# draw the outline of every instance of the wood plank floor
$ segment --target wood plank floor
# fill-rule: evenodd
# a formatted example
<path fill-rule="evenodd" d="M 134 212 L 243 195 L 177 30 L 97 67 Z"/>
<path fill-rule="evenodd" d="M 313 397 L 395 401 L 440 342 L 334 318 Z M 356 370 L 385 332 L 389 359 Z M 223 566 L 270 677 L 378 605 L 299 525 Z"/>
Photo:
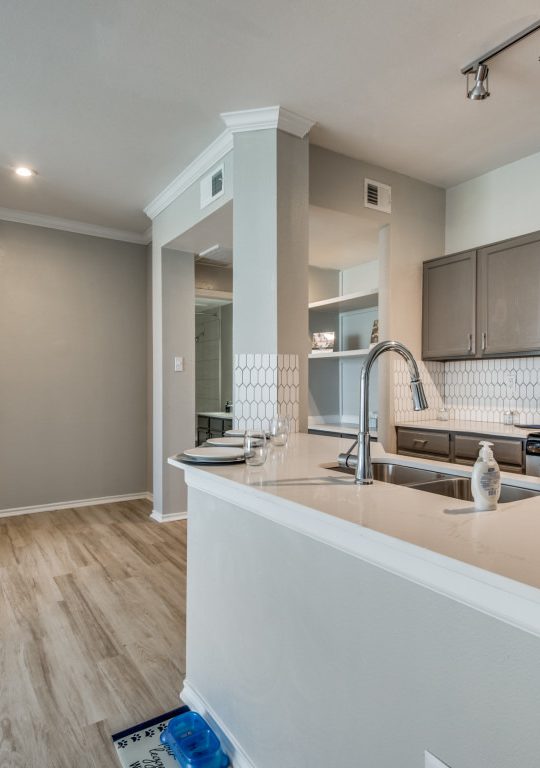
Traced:
<path fill-rule="evenodd" d="M 185 668 L 185 619 L 186 521 L 159 524 L 149 520 L 151 506 L 146 500 L 4 518 L 0 518 L 0 768 L 116 768 L 118 764 L 110 739 L 110 734 L 179 705 L 179 696 Z"/>

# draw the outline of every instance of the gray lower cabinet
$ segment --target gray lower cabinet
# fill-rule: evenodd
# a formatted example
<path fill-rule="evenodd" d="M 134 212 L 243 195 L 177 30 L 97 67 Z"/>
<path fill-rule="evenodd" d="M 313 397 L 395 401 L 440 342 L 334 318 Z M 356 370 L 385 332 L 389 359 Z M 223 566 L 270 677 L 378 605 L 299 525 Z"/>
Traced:
<path fill-rule="evenodd" d="M 422 359 L 459 358 L 475 356 L 476 343 L 476 252 L 470 251 L 423 263 Z"/>
<path fill-rule="evenodd" d="M 455 463 L 472 466 L 478 457 L 480 439 L 485 439 L 493 443 L 492 450 L 501 470 L 520 473 L 524 472 L 524 444 L 522 440 L 516 439 L 495 438 L 487 436 L 464 434 L 454 434 L 454 459 Z"/>
<path fill-rule="evenodd" d="M 478 250 L 478 323 L 480 334 L 479 352 L 483 356 L 528 354 L 540 354 L 540 233 L 535 233 Z"/>
<path fill-rule="evenodd" d="M 397 428 L 397 448 L 399 454 L 429 458 L 441 461 L 450 461 L 450 436 L 448 432 L 428 431 L 424 431 L 413 429 Z"/>
<path fill-rule="evenodd" d="M 423 303 L 422 358 L 428 360 L 440 360 L 504 357 L 540 354 L 540 231 L 471 251 L 427 261 L 423 266 Z"/>
<path fill-rule="evenodd" d="M 214 437 L 222 437 L 226 431 L 232 429 L 232 419 L 225 419 L 198 415 L 197 420 L 197 445 L 201 445 L 208 439 Z"/>
<path fill-rule="evenodd" d="M 524 440 L 519 439 L 501 438 L 481 434 L 459 433 L 444 431 L 424 430 L 405 427 L 397 427 L 397 453 L 403 455 L 427 458 L 470 466 L 474 464 L 478 456 L 480 440 L 487 440 L 493 444 L 493 452 L 501 470 L 519 473 L 525 473 L 524 446 Z"/>

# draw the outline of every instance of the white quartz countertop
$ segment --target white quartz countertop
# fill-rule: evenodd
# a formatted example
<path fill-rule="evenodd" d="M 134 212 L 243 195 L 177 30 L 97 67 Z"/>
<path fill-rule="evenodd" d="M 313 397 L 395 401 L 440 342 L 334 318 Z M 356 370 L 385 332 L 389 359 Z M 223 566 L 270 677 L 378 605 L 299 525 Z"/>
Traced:
<path fill-rule="evenodd" d="M 440 420 L 412 421 L 400 421 L 396 422 L 396 427 L 404 427 L 422 430 L 434 430 L 441 431 L 491 435 L 503 437 L 526 438 L 529 432 L 540 431 L 535 430 L 531 427 L 521 428 L 511 425 L 505 425 L 501 423 L 497 423 L 481 421 L 471 421 L 450 419 L 446 421 Z"/>
<path fill-rule="evenodd" d="M 540 635 L 540 497 L 502 504 L 492 512 L 476 512 L 469 502 L 378 481 L 368 486 L 355 485 L 352 476 L 331 470 L 337 455 L 350 447 L 350 440 L 332 437 L 298 434 L 291 436 L 287 448 L 272 448 L 266 464 L 259 468 L 237 465 L 206 466 L 186 465 L 171 456 L 169 463 L 184 470 L 188 484 L 261 514 L 379 565 L 410 579 Z M 379 443 L 372 443 L 372 455 L 375 461 L 415 466 L 455 475 L 470 475 L 470 468 L 447 463 L 387 454 Z M 540 479 L 502 472 L 503 483 L 540 490 Z"/>
<path fill-rule="evenodd" d="M 198 416 L 221 419 L 233 419 L 233 412 L 197 412 Z"/>

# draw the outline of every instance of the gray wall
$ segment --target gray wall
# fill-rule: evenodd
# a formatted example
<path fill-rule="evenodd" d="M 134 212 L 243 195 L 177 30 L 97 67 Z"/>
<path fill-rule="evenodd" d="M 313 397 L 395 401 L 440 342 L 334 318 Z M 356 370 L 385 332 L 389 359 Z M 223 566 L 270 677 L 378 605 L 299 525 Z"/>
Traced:
<path fill-rule="evenodd" d="M 0 509 L 15 508 L 146 491 L 147 304 L 146 247 L 121 242 L 14 223 L 0 222 Z"/>
<path fill-rule="evenodd" d="M 311 266 L 309 266 L 308 276 L 309 292 L 309 302 L 314 302 L 329 299 L 339 295 L 340 285 L 340 271 L 336 269 L 327 269 Z"/>
<path fill-rule="evenodd" d="M 178 354 L 188 354 L 194 367 L 194 306 L 195 284 L 193 256 L 176 251 L 184 261 L 185 275 L 175 274 L 172 278 L 178 289 L 175 297 L 175 284 L 170 291 L 166 283 L 169 279 L 166 255 L 169 251 L 166 246 L 214 211 L 230 202 L 232 195 L 233 158 L 231 152 L 224 159 L 225 194 L 203 210 L 200 206 L 200 187 L 197 181 L 165 208 L 152 222 L 152 289 L 153 339 L 153 481 L 154 509 L 158 515 L 175 514 L 186 509 L 187 495 L 181 474 L 167 465 L 167 457 L 194 444 L 195 392 L 194 368 L 186 376 L 170 373 L 171 360 L 166 355 L 165 342 Z M 170 297 L 172 304 L 170 310 L 165 306 Z"/>
<path fill-rule="evenodd" d="M 195 263 L 195 284 L 197 289 L 227 292 L 233 292 L 233 273 L 232 268 L 217 267 L 205 264 Z"/>
<path fill-rule="evenodd" d="M 540 639 L 448 598 L 222 500 L 190 488 L 190 520 L 187 637 L 187 679 L 220 718 L 258 768 L 307 768 L 327 766 L 378 768 L 422 768 L 425 748 L 454 768 L 530 768 L 537 765 L 540 746 L 538 715 L 540 708 Z"/>
<path fill-rule="evenodd" d="M 153 344 L 152 331 L 152 247 L 150 242 L 146 249 L 146 253 L 147 267 L 146 272 L 147 288 L 146 292 L 147 310 L 147 356 L 146 360 L 147 372 L 146 378 L 147 386 L 147 446 L 146 469 L 146 490 L 152 493 L 153 483 L 153 443 L 152 420 L 153 379 L 152 362 L 153 359 L 152 354 Z"/>
<path fill-rule="evenodd" d="M 312 145 L 310 149 L 310 204 L 363 217 L 379 225 L 379 339 L 395 338 L 406 344 L 419 360 L 421 353 L 422 267 L 423 260 L 443 255 L 444 250 L 445 190 L 401 174 Z M 398 360 L 386 355 L 379 367 L 379 437 L 387 450 L 392 451 L 395 446 L 393 382 L 393 373 Z M 363 180 L 366 177 L 392 186 L 392 214 L 363 208 Z M 421 375 L 427 382 L 430 373 L 421 365 Z"/>

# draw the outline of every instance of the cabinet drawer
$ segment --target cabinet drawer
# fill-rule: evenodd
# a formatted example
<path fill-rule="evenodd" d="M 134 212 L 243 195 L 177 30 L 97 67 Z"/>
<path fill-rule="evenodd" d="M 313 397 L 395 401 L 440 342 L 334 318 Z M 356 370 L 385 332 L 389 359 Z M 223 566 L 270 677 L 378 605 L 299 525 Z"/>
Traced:
<path fill-rule="evenodd" d="M 209 425 L 209 418 L 204 416 L 199 415 L 197 421 L 198 428 L 204 429 L 208 429 Z"/>
<path fill-rule="evenodd" d="M 522 465 L 506 465 L 500 462 L 499 465 L 500 471 L 523 474 L 523 470 Z M 455 463 L 459 465 L 467 466 L 471 467 L 475 465 L 475 460 L 471 459 L 456 458 Z"/>
<path fill-rule="evenodd" d="M 487 440 L 493 443 L 493 450 L 495 458 L 500 465 L 510 465 L 516 467 L 521 467 L 523 462 L 523 448 L 521 440 L 516 440 L 492 438 L 488 436 L 476 436 L 455 434 L 455 457 L 457 462 L 460 459 L 476 460 L 480 448 L 479 444 L 480 440 Z"/>
<path fill-rule="evenodd" d="M 232 419 L 228 419 L 223 421 L 223 430 L 225 431 L 230 430 L 233 428 L 232 425 Z"/>
<path fill-rule="evenodd" d="M 450 445 L 450 437 L 448 432 L 438 432 L 402 429 L 398 429 L 397 444 L 399 452 L 405 451 L 411 453 L 422 455 L 427 454 L 434 454 L 438 456 L 449 457 Z"/>

